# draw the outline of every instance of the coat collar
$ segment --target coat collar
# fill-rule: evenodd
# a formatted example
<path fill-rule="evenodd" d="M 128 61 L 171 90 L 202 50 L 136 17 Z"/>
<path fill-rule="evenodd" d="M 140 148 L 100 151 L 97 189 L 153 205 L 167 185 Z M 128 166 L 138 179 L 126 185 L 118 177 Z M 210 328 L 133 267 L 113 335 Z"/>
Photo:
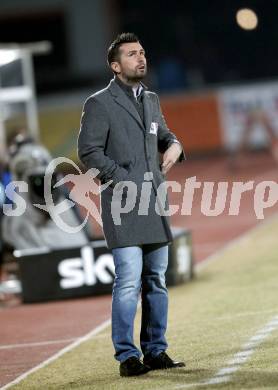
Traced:
<path fill-rule="evenodd" d="M 115 83 L 119 85 L 124 92 L 131 98 L 135 97 L 134 98 L 136 99 L 137 98 L 138 90 L 136 87 L 132 87 L 122 82 L 118 77 L 114 77 L 114 79 Z M 138 87 L 140 91 L 139 95 L 144 91 L 145 87 L 141 82 L 140 82 Z"/>
<path fill-rule="evenodd" d="M 126 94 L 122 89 L 115 81 L 113 78 L 108 85 L 108 89 L 117 103 L 121 106 L 137 121 L 140 126 L 144 131 L 150 128 L 151 120 L 151 109 L 150 105 L 151 103 L 148 94 L 143 90 L 143 98 L 144 116 L 144 120 L 146 127 L 146 129 L 136 109 L 131 101 Z M 146 89 L 145 85 L 143 83 L 142 86 Z"/>

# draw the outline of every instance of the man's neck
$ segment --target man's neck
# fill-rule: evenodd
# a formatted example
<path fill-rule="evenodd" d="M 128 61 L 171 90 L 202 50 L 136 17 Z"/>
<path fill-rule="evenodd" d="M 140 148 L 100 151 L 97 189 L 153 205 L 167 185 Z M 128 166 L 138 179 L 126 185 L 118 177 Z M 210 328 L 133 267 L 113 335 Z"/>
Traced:
<path fill-rule="evenodd" d="M 128 86 L 132 88 L 136 87 L 136 88 L 141 84 L 139 83 L 141 82 L 137 81 L 128 80 L 124 78 L 119 74 L 115 77 L 118 77 L 121 82 Z"/>

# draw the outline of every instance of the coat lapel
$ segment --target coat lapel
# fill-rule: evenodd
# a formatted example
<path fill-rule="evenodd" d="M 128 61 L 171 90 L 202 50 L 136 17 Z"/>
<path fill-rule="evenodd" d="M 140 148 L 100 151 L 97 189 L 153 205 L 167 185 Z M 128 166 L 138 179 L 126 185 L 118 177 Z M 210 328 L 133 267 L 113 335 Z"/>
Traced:
<path fill-rule="evenodd" d="M 122 90 L 115 82 L 116 81 L 112 80 L 111 81 L 108 87 L 114 98 L 116 102 L 126 110 L 138 123 L 143 130 L 144 130 L 144 124 L 143 124 L 139 114 L 133 104 L 130 100 Z"/>
<path fill-rule="evenodd" d="M 144 118 L 145 130 L 147 133 L 151 130 L 150 129 L 152 118 L 151 101 L 149 95 L 148 95 L 145 90 L 143 93 L 143 100 L 144 114 Z"/>

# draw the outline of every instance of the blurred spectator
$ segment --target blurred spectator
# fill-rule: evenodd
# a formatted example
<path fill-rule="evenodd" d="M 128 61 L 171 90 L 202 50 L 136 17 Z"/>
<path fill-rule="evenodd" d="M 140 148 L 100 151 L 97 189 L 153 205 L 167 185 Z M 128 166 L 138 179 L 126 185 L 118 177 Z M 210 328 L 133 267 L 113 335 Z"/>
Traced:
<path fill-rule="evenodd" d="M 2 221 L 2 208 L 4 203 L 5 197 L 3 180 L 2 175 L 3 177 L 3 168 L 1 162 L 0 163 L 0 283 L 2 279 L 3 255 L 3 251 L 2 236 L 2 227 L 1 229 Z"/>
<path fill-rule="evenodd" d="M 5 151 L 1 148 L 0 153 L 0 282 L 1 282 L 3 275 L 3 249 L 2 228 L 3 208 L 3 204 L 6 203 L 5 186 L 9 183 L 10 179 L 10 174 L 7 168 L 7 159 Z"/>
<path fill-rule="evenodd" d="M 78 247 L 86 244 L 89 240 L 84 230 L 74 234 L 67 233 L 59 228 L 51 218 L 48 212 L 34 206 L 34 204 L 44 204 L 44 177 L 46 173 L 46 168 L 52 159 L 47 149 L 30 138 L 18 133 L 10 147 L 10 151 L 11 155 L 9 164 L 13 180 L 20 180 L 25 181 L 28 185 L 28 192 L 19 194 L 25 200 L 26 206 L 26 211 L 21 215 L 16 217 L 12 216 L 3 216 L 3 238 L 6 244 L 15 249 L 25 249 L 43 247 L 47 247 L 53 249 L 69 247 Z M 70 207 L 67 211 L 63 212 L 62 220 L 70 226 L 78 226 L 80 223 L 77 213 Z M 55 204 L 60 202 L 66 199 L 66 191 L 52 188 L 52 196 Z M 54 185 L 57 177 L 53 176 Z"/>

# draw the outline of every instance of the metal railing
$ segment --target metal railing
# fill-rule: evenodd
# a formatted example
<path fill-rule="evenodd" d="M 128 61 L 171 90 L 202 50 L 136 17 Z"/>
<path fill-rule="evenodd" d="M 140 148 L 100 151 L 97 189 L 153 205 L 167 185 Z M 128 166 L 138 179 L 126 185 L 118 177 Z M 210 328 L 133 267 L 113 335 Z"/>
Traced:
<path fill-rule="evenodd" d="M 1 74 L 1 66 L 17 60 L 21 60 L 23 85 L 15 87 L 5 87 L 1 86 L 1 77 L 0 80 L 0 145 L 5 147 L 6 143 L 6 131 L 4 109 L 7 104 L 20 103 L 24 103 L 24 108 L 26 115 L 27 127 L 30 134 L 35 140 L 39 141 L 39 127 L 37 101 L 36 94 L 34 76 L 33 61 L 32 56 L 50 53 L 52 47 L 51 43 L 47 41 L 41 41 L 43 42 L 20 44 L 0 44 L 0 76 Z"/>

